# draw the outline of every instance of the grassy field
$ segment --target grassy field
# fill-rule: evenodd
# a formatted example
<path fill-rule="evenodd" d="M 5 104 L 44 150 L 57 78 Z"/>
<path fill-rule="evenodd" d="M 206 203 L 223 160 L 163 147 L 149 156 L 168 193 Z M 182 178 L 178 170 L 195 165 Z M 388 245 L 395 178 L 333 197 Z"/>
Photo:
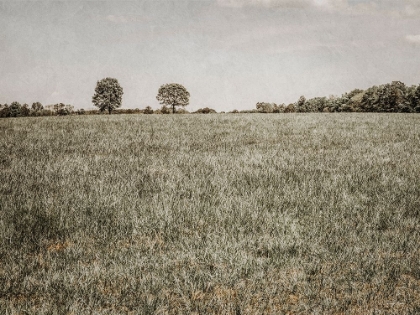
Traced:
<path fill-rule="evenodd" d="M 5 119 L 0 121 L 0 314 L 381 314 L 420 314 L 420 114 L 331 114 L 112 115 Z"/>

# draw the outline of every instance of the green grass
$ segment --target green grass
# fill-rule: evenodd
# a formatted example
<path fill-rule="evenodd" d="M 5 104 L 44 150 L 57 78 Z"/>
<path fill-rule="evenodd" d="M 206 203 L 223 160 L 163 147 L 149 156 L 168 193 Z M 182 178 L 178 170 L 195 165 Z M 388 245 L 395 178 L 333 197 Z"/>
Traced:
<path fill-rule="evenodd" d="M 215 115 L 134 115 L 0 119 L 0 314 L 413 314 L 420 314 L 420 116 L 413 114 L 219 114 Z"/>

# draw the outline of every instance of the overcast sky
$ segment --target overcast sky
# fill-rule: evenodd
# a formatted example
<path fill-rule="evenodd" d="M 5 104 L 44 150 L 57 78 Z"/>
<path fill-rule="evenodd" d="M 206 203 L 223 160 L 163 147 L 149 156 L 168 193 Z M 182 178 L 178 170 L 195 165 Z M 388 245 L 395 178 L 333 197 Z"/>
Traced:
<path fill-rule="evenodd" d="M 91 101 L 97 81 L 106 77 L 117 78 L 124 91 L 122 108 L 160 107 L 156 95 L 160 85 L 168 83 L 181 83 L 191 93 L 189 111 L 208 106 L 219 111 L 253 109 L 258 101 L 281 103 L 295 102 L 301 94 L 308 98 L 317 96 L 340 95 L 355 88 L 365 88 L 398 80 L 410 85 L 420 83 L 420 0 L 247 0 L 157 1 L 132 1 L 59 1 L 0 2 L 0 104 L 18 102 L 31 104 L 37 100 L 46 105 L 60 102 L 84 109 L 93 107 Z"/>

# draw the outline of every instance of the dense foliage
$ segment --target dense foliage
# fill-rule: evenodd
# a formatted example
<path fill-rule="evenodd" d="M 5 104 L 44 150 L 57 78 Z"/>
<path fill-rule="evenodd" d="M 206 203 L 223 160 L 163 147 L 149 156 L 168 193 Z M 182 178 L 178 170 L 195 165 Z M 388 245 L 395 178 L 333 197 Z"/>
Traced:
<path fill-rule="evenodd" d="M 175 113 L 175 107 L 180 106 L 184 107 L 189 104 L 189 100 L 190 94 L 183 85 L 175 83 L 170 84 L 166 84 L 161 86 L 158 91 L 158 95 L 156 97 L 160 104 L 167 105 L 172 107 L 172 112 Z"/>
<path fill-rule="evenodd" d="M 355 89 L 341 96 L 317 97 L 306 99 L 303 95 L 294 103 L 288 105 L 264 102 L 258 102 L 255 109 L 245 110 L 233 110 L 229 113 L 280 113 L 303 112 L 391 112 L 420 113 L 420 85 L 407 86 L 398 80 L 391 83 L 371 87 L 365 90 Z M 183 107 L 189 104 L 189 93 L 181 84 L 167 84 L 160 87 L 157 98 L 163 105 L 160 109 L 153 110 L 149 105 L 142 109 L 119 109 L 121 104 L 122 90 L 116 79 L 107 78 L 98 82 L 94 102 L 100 110 L 88 110 L 80 109 L 75 111 L 72 105 L 66 105 L 62 103 L 44 106 L 38 102 L 33 103 L 31 107 L 26 104 L 15 103 L 0 105 L 0 117 L 47 116 L 55 115 L 86 114 L 100 114 L 107 110 L 116 114 L 189 114 L 184 108 L 176 109 L 179 105 Z M 213 108 L 205 107 L 192 112 L 198 114 L 217 113 Z M 173 107 L 171 111 L 167 106 Z"/>
<path fill-rule="evenodd" d="M 392 83 L 371 87 L 366 90 L 356 89 L 339 97 L 335 96 L 325 97 L 318 97 L 307 99 L 302 95 L 296 103 L 287 105 L 277 105 L 273 103 L 257 103 L 256 107 L 259 112 L 267 113 L 278 112 L 407 112 L 409 113 L 420 112 L 420 85 L 407 86 L 403 83 L 399 81 L 393 81 Z"/>
<path fill-rule="evenodd" d="M 194 112 L 194 113 L 199 114 L 209 114 L 216 113 L 216 111 L 215 110 L 208 107 L 204 107 L 206 108 L 201 108 Z"/>
<path fill-rule="evenodd" d="M 12 102 L 10 105 L 6 104 L 0 106 L 0 117 L 14 117 L 37 116 L 48 116 L 57 115 L 62 116 L 69 115 L 75 113 L 80 113 L 81 109 L 75 112 L 73 105 L 68 105 L 61 103 L 52 105 L 48 105 L 44 107 L 40 102 L 34 102 L 30 108 L 26 103 L 22 105 L 18 102 Z"/>
<path fill-rule="evenodd" d="M 117 108 L 121 107 L 122 101 L 123 90 L 119 83 L 117 79 L 108 77 L 101 80 L 97 82 L 97 85 L 95 89 L 95 93 L 92 99 L 93 104 L 98 107 L 101 112 L 106 110 L 110 113 Z"/>

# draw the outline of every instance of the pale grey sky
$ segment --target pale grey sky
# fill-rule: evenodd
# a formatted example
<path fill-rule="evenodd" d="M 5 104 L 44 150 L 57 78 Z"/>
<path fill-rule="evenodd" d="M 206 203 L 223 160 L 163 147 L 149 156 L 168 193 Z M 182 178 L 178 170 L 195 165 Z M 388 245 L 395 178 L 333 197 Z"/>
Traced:
<path fill-rule="evenodd" d="M 6 1 L 0 2 L 0 104 L 18 102 L 31 104 L 37 100 L 46 105 L 60 102 L 73 105 L 77 108 L 92 108 L 91 100 L 97 81 L 108 76 L 117 78 L 124 90 L 122 108 L 160 107 L 156 95 L 160 85 L 168 83 L 182 83 L 191 94 L 189 111 L 208 106 L 217 110 L 253 109 L 258 101 L 285 103 L 295 102 L 302 94 L 308 98 L 317 96 L 340 95 L 355 88 L 365 88 L 398 80 L 410 85 L 420 83 L 420 0 L 233 0 L 171 1 L 125 1 Z"/>

